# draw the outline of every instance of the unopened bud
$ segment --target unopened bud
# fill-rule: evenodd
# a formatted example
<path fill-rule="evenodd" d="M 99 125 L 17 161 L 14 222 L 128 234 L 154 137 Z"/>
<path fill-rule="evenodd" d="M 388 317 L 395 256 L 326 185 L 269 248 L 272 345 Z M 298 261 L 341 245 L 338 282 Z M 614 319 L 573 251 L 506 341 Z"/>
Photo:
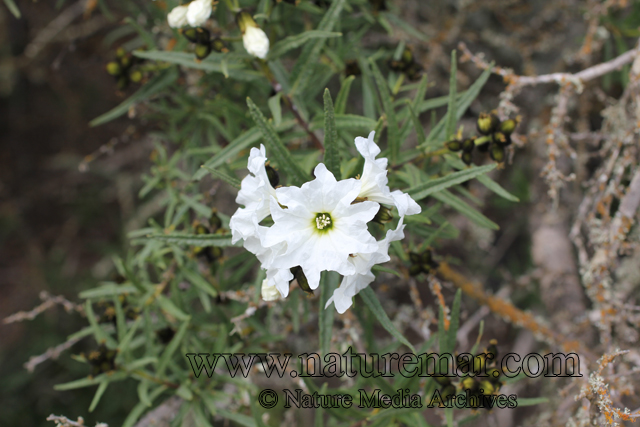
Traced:
<path fill-rule="evenodd" d="M 308 281 L 304 273 L 302 267 L 297 266 L 290 269 L 290 270 L 297 282 L 300 288 L 306 293 L 312 295 L 314 294 L 313 290 L 309 287 Z"/>
<path fill-rule="evenodd" d="M 126 69 L 130 67 L 133 61 L 130 55 L 124 55 L 126 56 L 122 56 L 119 61 L 120 61 L 121 66 Z"/>
<path fill-rule="evenodd" d="M 214 51 L 221 53 L 225 53 L 229 51 L 224 41 L 218 37 L 215 37 L 211 42 L 211 46 Z"/>
<path fill-rule="evenodd" d="M 462 150 L 465 152 L 470 152 L 474 150 L 475 144 L 474 142 L 476 138 L 474 137 L 470 138 L 469 138 L 463 141 L 462 146 Z"/>
<path fill-rule="evenodd" d="M 473 160 L 472 152 L 463 152 L 461 156 L 462 161 L 468 166 L 471 165 L 471 164 Z"/>
<path fill-rule="evenodd" d="M 209 219 L 209 223 L 212 231 L 215 233 L 218 229 L 222 227 L 222 221 L 220 218 L 217 213 L 217 209 L 213 208 Z"/>
<path fill-rule="evenodd" d="M 135 83 L 139 83 L 142 79 L 143 75 L 141 71 L 137 70 L 133 71 L 132 71 L 129 76 L 130 80 Z"/>
<path fill-rule="evenodd" d="M 273 301 L 281 299 L 281 294 L 277 289 L 275 285 L 268 285 L 268 279 L 264 279 L 262 283 L 261 295 L 264 301 Z"/>

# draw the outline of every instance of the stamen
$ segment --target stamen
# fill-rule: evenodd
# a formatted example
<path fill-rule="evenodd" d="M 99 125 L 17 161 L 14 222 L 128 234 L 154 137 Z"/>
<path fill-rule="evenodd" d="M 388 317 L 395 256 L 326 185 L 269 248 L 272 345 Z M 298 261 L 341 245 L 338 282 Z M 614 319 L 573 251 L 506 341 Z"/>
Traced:
<path fill-rule="evenodd" d="M 326 214 L 321 214 L 316 217 L 316 223 L 317 229 L 322 230 L 326 227 L 330 225 L 331 225 L 331 218 Z"/>

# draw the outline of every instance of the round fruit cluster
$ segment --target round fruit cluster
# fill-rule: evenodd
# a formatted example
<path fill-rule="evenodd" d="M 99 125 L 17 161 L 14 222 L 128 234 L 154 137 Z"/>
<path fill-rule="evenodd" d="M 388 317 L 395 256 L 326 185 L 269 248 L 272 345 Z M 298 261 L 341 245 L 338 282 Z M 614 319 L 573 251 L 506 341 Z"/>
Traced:
<path fill-rule="evenodd" d="M 481 136 L 474 136 L 463 140 L 457 139 L 446 142 L 445 145 L 450 151 L 457 152 L 462 151 L 461 158 L 465 164 L 470 165 L 473 160 L 473 152 L 476 147 L 479 152 L 489 152 L 491 159 L 499 163 L 504 162 L 505 154 L 505 148 L 511 144 L 511 135 L 515 130 L 521 118 L 508 119 L 501 122 L 495 113 L 481 113 L 477 120 L 477 129 Z"/>

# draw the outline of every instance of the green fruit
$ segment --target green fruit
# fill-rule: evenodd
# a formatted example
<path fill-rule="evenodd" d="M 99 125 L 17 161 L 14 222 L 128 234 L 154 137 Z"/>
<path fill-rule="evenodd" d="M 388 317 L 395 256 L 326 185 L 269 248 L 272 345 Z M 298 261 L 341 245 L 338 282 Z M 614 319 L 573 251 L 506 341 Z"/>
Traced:
<path fill-rule="evenodd" d="M 461 150 L 463 146 L 461 142 L 457 140 L 453 140 L 445 143 L 446 148 L 453 152 L 457 152 Z"/>
<path fill-rule="evenodd" d="M 140 70 L 134 70 L 136 71 L 132 71 L 129 76 L 130 80 L 135 83 L 139 83 L 142 80 L 143 76 L 142 72 L 138 71 Z"/>
<path fill-rule="evenodd" d="M 490 152 L 490 157 L 495 161 L 499 163 L 503 163 L 505 155 L 504 150 L 504 149 L 501 145 L 497 144 L 492 144 Z"/>
<path fill-rule="evenodd" d="M 509 135 L 514 132 L 518 124 L 516 120 L 512 119 L 508 119 L 500 123 L 499 130 L 503 133 Z"/>
<path fill-rule="evenodd" d="M 211 52 L 211 47 L 210 43 L 202 44 L 198 43 L 195 48 L 195 54 L 197 58 L 197 59 L 201 60 L 206 58 Z"/>
<path fill-rule="evenodd" d="M 488 135 L 497 129 L 500 123 L 499 119 L 495 114 L 491 113 L 492 114 L 481 113 L 477 120 L 477 128 L 480 133 L 484 135 Z"/>
<path fill-rule="evenodd" d="M 109 74 L 113 76 L 117 76 L 121 74 L 121 69 L 120 65 L 116 62 L 109 62 L 106 66 L 106 70 Z"/>

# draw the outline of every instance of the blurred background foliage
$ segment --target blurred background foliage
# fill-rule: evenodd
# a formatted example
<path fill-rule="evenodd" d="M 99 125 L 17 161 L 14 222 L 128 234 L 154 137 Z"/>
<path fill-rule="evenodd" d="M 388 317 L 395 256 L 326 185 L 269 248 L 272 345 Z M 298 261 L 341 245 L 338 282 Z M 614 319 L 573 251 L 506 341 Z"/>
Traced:
<path fill-rule="evenodd" d="M 166 14 L 175 4 L 168 2 L 95 0 L 19 3 L 19 20 L 6 7 L 0 10 L 0 318 L 38 305 L 41 290 L 78 302 L 77 295 L 105 281 L 118 281 L 113 256 L 141 265 L 148 259 L 133 250 L 127 233 L 149 226 L 148 217 L 158 224 L 132 237 L 136 238 L 172 225 L 183 227 L 194 217 L 207 218 L 206 210 L 215 205 L 221 212 L 225 223 L 235 209 L 233 188 L 208 176 L 199 183 L 190 182 L 191 173 L 253 123 L 243 100 L 248 96 L 281 128 L 293 127 L 293 117 L 282 108 L 270 80 L 255 77 L 262 72 L 244 52 L 227 3 L 221 1 L 213 18 L 231 47 L 227 72 L 235 79 L 224 80 L 224 67 L 214 63 L 217 53 L 198 65 L 211 73 L 176 68 L 154 60 L 155 47 L 183 56 L 177 58 L 193 64 L 192 47 L 181 35 L 166 26 Z M 328 48 L 317 59 L 304 92 L 292 96 L 313 130 L 322 129 L 322 91 L 329 86 L 334 101 L 347 73 L 356 72 L 351 95 L 348 99 L 347 112 L 362 115 L 363 124 L 377 123 L 383 108 L 366 58 L 374 56 L 393 90 L 401 74 L 390 69 L 406 44 L 429 81 L 426 99 L 446 98 L 434 111 L 437 121 L 446 115 L 452 52 L 462 40 L 475 52 L 484 52 L 487 58 L 520 74 L 576 71 L 616 56 L 633 47 L 639 35 L 640 5 L 637 1 L 621 2 L 597 18 L 594 32 L 586 18 L 599 1 L 452 1 L 388 0 L 386 12 L 374 1 L 350 0 L 335 30 L 350 36 L 327 39 Z M 93 413 L 87 413 L 95 388 L 54 392 L 53 386 L 87 376 L 90 368 L 71 357 L 95 349 L 93 338 L 83 340 L 56 359 L 39 364 L 32 374 L 22 367 L 31 356 L 40 355 L 86 325 L 86 318 L 56 306 L 32 321 L 0 326 L 0 411 L 3 425 L 52 425 L 44 419 L 51 413 L 84 416 L 90 426 L 97 420 L 120 426 L 138 401 L 137 380 L 129 379 L 112 384 Z M 440 258 L 459 268 L 497 294 L 505 281 L 525 275 L 533 269 L 531 229 L 536 205 L 548 190 L 539 180 L 540 161 L 531 144 L 517 148 L 513 162 L 491 176 L 521 202 L 515 204 L 490 192 L 475 181 L 458 186 L 454 192 L 468 200 L 501 229 L 484 229 L 451 209 L 433 214 L 434 223 L 450 222 L 436 250 Z M 267 27 L 271 42 L 315 28 L 328 4 L 303 0 L 299 6 L 242 0 L 240 5 L 254 8 L 257 24 Z M 629 67 L 606 75 L 595 84 L 601 87 L 581 107 L 574 132 L 599 131 L 602 120 L 600 113 L 608 97 L 617 98 L 628 83 Z M 518 132 L 524 136 L 536 134 L 548 122 L 553 105 L 550 88 L 537 87 L 523 90 L 518 99 L 523 119 Z M 120 90 L 104 66 L 115 59 L 119 47 L 128 52 L 141 48 L 143 80 Z M 468 131 L 474 129 L 478 114 L 495 108 L 505 83 L 493 74 L 459 122 Z M 508 289 L 515 306 L 545 315 L 544 299 L 534 280 L 524 280 Z M 304 168 L 308 172 L 318 159 L 305 131 L 299 125 L 286 134 Z M 181 193 L 201 194 L 201 201 L 184 200 L 170 209 L 190 206 L 193 215 L 174 221 L 166 212 L 161 195 L 178 185 Z M 484 335 L 506 345 L 523 338 L 518 329 L 494 316 L 485 318 Z M 102 115 L 153 83 L 163 96 L 118 109 L 119 117 Z M 405 289 L 387 289 L 384 306 L 391 318 L 402 317 L 400 308 L 410 300 Z M 482 73 L 472 63 L 459 63 L 454 80 L 462 91 L 470 87 Z M 438 306 L 426 285 L 420 287 L 420 296 L 436 331 Z M 292 69 L 295 49 L 270 69 L 272 74 Z M 413 93 L 421 79 L 408 73 L 399 81 Z M 346 142 L 372 129 L 343 129 L 341 136 Z M 230 174 L 245 168 L 244 156 L 221 169 Z M 316 304 L 295 293 L 283 305 Z M 464 320 L 478 308 L 472 302 L 464 302 L 461 313 Z M 345 176 L 354 176 L 359 168 L 354 162 L 343 162 Z M 566 198 L 578 197 L 580 183 L 570 183 Z M 526 390 L 527 397 L 538 396 L 545 385 L 537 384 Z M 420 115 L 427 134 L 434 122 L 430 114 Z M 535 409 L 520 408 L 516 419 L 526 419 Z M 240 251 L 229 250 L 239 265 L 246 260 Z M 455 291 L 448 287 L 444 292 L 449 307 Z M 302 330 L 316 327 L 296 318 Z M 160 269 L 146 273 L 157 280 Z M 245 282 L 257 280 L 249 273 Z M 281 108 L 282 122 L 275 118 Z M 371 316 L 363 309 L 358 316 Z"/>

